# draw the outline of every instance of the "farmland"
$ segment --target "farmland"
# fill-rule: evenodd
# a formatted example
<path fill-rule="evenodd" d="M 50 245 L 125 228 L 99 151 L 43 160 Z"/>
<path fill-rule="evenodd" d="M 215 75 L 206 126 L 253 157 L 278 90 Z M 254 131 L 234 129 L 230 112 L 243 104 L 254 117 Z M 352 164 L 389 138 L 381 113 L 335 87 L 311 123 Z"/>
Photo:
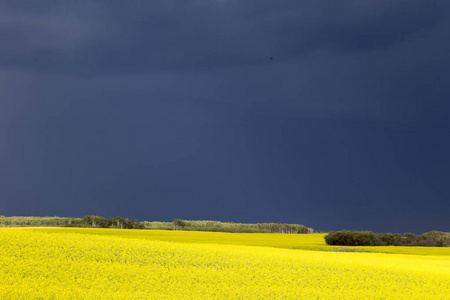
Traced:
<path fill-rule="evenodd" d="M 414 299 L 446 299 L 450 293 L 450 249 L 429 247 L 339 247 L 326 245 L 322 234 L 298 235 L 276 234 L 259 234 L 165 231 L 156 231 L 78 228 L 0 228 L 0 299 L 241 299 L 359 299 L 363 298 Z"/>

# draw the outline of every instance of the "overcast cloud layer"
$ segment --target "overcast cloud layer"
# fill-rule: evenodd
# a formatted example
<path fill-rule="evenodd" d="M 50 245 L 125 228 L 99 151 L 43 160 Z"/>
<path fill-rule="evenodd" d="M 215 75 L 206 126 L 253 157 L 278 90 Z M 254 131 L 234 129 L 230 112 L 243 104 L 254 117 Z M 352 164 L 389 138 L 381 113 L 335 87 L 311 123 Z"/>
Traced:
<path fill-rule="evenodd" d="M 96 214 L 108 217 L 123 216 L 142 220 L 211 219 L 224 221 L 301 223 L 319 229 L 365 229 L 377 231 L 423 232 L 435 229 L 449 231 L 450 154 L 450 1 L 68 1 L 0 1 L 0 214 L 79 216 Z"/>

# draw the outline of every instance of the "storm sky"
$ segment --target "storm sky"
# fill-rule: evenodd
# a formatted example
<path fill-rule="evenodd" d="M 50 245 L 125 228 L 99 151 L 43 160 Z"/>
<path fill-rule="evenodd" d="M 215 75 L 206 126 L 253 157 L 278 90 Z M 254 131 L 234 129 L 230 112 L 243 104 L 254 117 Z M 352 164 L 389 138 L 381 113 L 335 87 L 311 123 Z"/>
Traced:
<path fill-rule="evenodd" d="M 343 1 L 186 0 L 120 1 L 44 1 L 0 0 L 0 215 L 17 215 L 81 217 L 90 214 L 112 217 L 119 216 L 148 221 L 170 221 L 174 218 L 193 220 L 213 220 L 252 223 L 263 222 L 298 223 L 321 230 L 346 229 L 421 233 L 432 230 L 450 231 L 450 1 L 389 0 Z"/>

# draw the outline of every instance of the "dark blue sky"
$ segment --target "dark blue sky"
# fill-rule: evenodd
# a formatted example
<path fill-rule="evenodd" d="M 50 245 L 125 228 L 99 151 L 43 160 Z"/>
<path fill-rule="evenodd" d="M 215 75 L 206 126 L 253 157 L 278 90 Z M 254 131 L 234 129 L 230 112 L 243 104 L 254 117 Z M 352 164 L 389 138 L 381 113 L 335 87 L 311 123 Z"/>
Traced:
<path fill-rule="evenodd" d="M 0 4 L 0 215 L 52 215 L 81 217 L 90 213 L 112 218 L 118 215 L 141 220 L 204 219 L 239 222 L 270 222 L 297 223 L 323 230 L 348 229 L 420 233 L 431 230 L 450 231 L 450 1 L 316 1 L 240 1 L 234 0 L 198 1 L 172 0 L 150 1 L 40 1 L 2 0 Z"/>

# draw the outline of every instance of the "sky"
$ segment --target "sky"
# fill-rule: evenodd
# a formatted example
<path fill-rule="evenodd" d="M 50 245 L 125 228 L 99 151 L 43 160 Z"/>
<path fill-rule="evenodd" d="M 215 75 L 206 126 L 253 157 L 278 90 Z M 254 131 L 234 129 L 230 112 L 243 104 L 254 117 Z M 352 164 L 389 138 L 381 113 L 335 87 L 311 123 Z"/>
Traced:
<path fill-rule="evenodd" d="M 432 230 L 450 231 L 450 1 L 393 0 L 337 1 L 332 0 L 282 1 L 248 0 L 164 0 L 144 1 L 88 0 L 66 1 L 0 0 L 0 214 L 8 216 L 48 216 L 79 217 L 92 214 L 108 217 L 120 216 L 146 221 L 199 220 L 252 223 L 272 222 L 301 224 L 320 230 L 370 230 L 378 232 L 408 232 L 421 233 Z"/>

